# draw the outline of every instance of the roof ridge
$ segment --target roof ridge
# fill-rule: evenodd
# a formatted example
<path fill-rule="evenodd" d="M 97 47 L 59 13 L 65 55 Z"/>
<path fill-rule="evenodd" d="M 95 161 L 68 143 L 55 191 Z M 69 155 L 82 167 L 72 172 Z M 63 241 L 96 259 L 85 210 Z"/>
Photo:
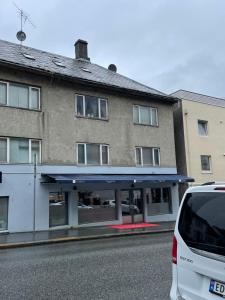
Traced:
<path fill-rule="evenodd" d="M 170 94 L 171 95 L 175 94 L 176 93 L 181 91 L 188 92 L 189 93 L 198 95 L 207 97 L 216 99 L 225 101 L 225 98 L 223 98 L 207 95 L 196 92 L 189 91 L 184 89 L 180 89 Z"/>

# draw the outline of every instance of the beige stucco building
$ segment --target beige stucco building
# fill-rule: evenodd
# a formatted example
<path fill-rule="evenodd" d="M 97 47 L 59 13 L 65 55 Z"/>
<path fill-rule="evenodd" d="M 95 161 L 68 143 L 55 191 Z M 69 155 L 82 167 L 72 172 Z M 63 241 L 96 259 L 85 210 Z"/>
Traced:
<path fill-rule="evenodd" d="M 0 171 L 2 175 L 2 183 L 0 183 L 0 230 L 13 232 L 17 231 L 46 230 L 54 228 L 109 224 L 119 224 L 128 222 L 159 221 L 175 220 L 179 202 L 178 197 L 178 184 L 188 178 L 177 175 L 175 152 L 173 115 L 173 105 L 177 100 L 158 91 L 118 74 L 115 65 L 104 68 L 91 62 L 88 56 L 87 42 L 79 40 L 75 44 L 75 58 L 70 58 L 15 44 L 0 40 Z"/>
<path fill-rule="evenodd" d="M 198 185 L 206 182 L 219 181 L 225 182 L 225 140 L 224 136 L 225 128 L 225 100 L 182 90 L 180 90 L 172 94 L 172 95 L 179 98 L 180 102 L 175 105 L 174 118 L 177 163 L 178 171 L 182 174 L 193 177 L 196 181 L 190 185 Z"/>

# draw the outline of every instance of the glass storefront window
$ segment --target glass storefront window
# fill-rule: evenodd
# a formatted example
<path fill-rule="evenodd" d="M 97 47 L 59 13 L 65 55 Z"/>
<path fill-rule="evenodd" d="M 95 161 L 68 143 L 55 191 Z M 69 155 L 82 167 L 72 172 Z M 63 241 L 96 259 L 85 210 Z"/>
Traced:
<path fill-rule="evenodd" d="M 64 192 L 62 193 L 52 192 L 50 193 L 49 194 L 49 226 L 52 227 L 59 226 L 68 225 L 68 193 Z"/>
<path fill-rule="evenodd" d="M 0 197 L 0 231 L 3 231 L 8 229 L 8 197 Z"/>
<path fill-rule="evenodd" d="M 150 188 L 146 189 L 147 210 L 149 216 L 164 214 L 168 214 L 172 213 L 172 205 L 171 188 L 169 187 L 159 187 L 157 188 Z"/>
<path fill-rule="evenodd" d="M 78 192 L 78 223 L 81 224 L 96 223 L 101 222 L 112 221 L 117 219 L 117 210 L 115 196 L 115 190 L 100 190 L 102 191 Z"/>

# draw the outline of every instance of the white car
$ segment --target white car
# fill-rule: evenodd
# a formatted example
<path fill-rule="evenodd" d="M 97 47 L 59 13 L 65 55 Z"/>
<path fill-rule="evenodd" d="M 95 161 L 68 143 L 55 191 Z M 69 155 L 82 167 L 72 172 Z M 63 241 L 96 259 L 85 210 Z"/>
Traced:
<path fill-rule="evenodd" d="M 170 295 L 171 300 L 217 300 L 225 298 L 225 183 L 221 184 L 210 184 L 189 188 L 186 192 L 182 200 L 178 214 L 173 240 L 172 257 L 172 271 L 173 277 Z"/>

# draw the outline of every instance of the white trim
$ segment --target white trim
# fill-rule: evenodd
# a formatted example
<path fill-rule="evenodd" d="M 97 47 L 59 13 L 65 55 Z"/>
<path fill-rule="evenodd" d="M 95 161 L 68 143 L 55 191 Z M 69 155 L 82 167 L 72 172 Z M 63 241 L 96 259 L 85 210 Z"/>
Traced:
<path fill-rule="evenodd" d="M 102 144 L 100 144 L 99 147 L 100 151 L 99 149 L 100 161 L 100 165 L 102 165 Z"/>
<path fill-rule="evenodd" d="M 33 162 L 32 161 L 32 159 L 31 155 L 32 157 L 31 153 L 31 149 L 32 143 L 30 138 L 28 142 L 29 146 L 28 145 L 29 149 L 28 147 L 28 154 L 29 152 L 28 157 L 29 157 L 28 160 L 29 158 L 29 163 Z"/>
<path fill-rule="evenodd" d="M 108 120 L 108 99 L 102 98 L 96 96 L 92 96 L 96 98 L 98 102 L 97 101 L 98 109 L 98 117 L 88 117 L 86 114 L 86 104 L 85 106 L 86 101 L 85 96 L 87 95 L 75 94 L 75 115 L 79 117 L 84 117 L 90 119 Z M 77 97 L 79 96 L 83 98 L 83 112 L 82 116 L 80 113 L 78 116 L 77 107 Z M 101 115 L 101 101 L 105 101 L 106 105 L 106 118 L 103 118 Z"/>
<path fill-rule="evenodd" d="M 1 137 L 0 135 L 0 139 L 5 139 L 7 142 L 7 162 L 0 162 L 0 164 L 5 163 L 9 164 L 10 162 L 10 139 L 14 139 L 14 138 L 18 139 L 22 139 L 27 141 L 28 139 L 28 160 L 27 164 L 31 164 L 32 162 L 32 141 L 39 142 L 39 163 L 41 163 L 41 157 L 42 159 L 41 150 L 41 140 L 37 139 L 32 139 L 21 137 L 23 138 L 17 137 Z M 21 164 L 21 163 L 17 162 L 19 163 L 17 164 Z"/>
<path fill-rule="evenodd" d="M 6 103 L 4 103 L 6 104 L 2 103 L 0 105 L 4 106 L 7 106 L 8 101 L 7 97 L 8 99 L 8 82 L 2 81 L 0 81 L 0 83 L 7 85 L 6 86 Z"/>
<path fill-rule="evenodd" d="M 11 139 L 7 138 L 7 163 L 11 162 L 10 161 L 10 140 Z"/>
<path fill-rule="evenodd" d="M 149 126 L 157 127 L 159 126 L 158 115 L 158 109 L 157 107 L 153 107 L 144 105 L 139 105 L 133 104 L 133 123 L 136 124 L 144 125 Z M 150 114 L 150 124 L 143 123 L 141 119 L 140 109 L 141 107 L 144 108 L 148 109 L 148 110 Z M 137 107 L 138 109 L 138 122 L 135 122 L 134 119 L 134 107 Z M 156 111 L 156 124 L 153 124 L 152 118 L 153 110 Z"/>
<path fill-rule="evenodd" d="M 40 99 L 40 95 L 41 89 L 39 87 L 27 85 L 27 84 L 12 82 L 4 81 L 0 81 L 0 83 L 2 83 L 6 84 L 6 104 L 2 104 L 0 105 L 4 105 L 8 107 L 13 107 L 26 109 L 31 110 L 35 110 L 39 111 L 40 109 L 40 104 L 41 100 Z M 22 87 L 26 87 L 28 90 L 28 107 L 24 107 L 16 106 L 9 105 L 10 84 L 16 86 Z M 31 108 L 31 90 L 34 89 L 38 91 L 38 108 Z"/>
<path fill-rule="evenodd" d="M 40 88 L 32 86 L 29 86 L 29 95 L 28 99 L 29 97 L 28 101 L 29 101 L 28 105 L 29 109 L 34 110 L 40 110 Z M 38 92 L 38 107 L 36 108 L 32 108 L 31 105 L 31 99 L 32 89 L 37 90 Z"/>
<path fill-rule="evenodd" d="M 147 148 L 152 150 L 152 155 L 153 163 L 152 167 L 156 167 L 159 168 L 161 163 L 160 156 L 160 148 L 156 147 L 152 147 L 139 146 L 135 147 L 135 162 L 137 167 L 143 167 L 150 166 L 152 165 L 144 164 L 143 159 L 143 148 Z M 138 147 L 141 151 L 141 165 L 137 164 L 137 161 L 136 150 Z M 159 165 L 156 165 L 155 160 L 155 155 L 154 150 L 158 150 L 159 161 Z"/>
<path fill-rule="evenodd" d="M 105 166 L 109 165 L 109 145 L 105 144 L 91 143 L 76 143 L 77 147 L 76 145 L 77 153 L 77 159 L 76 161 L 78 165 L 92 166 L 89 164 L 87 164 L 87 148 L 86 150 L 87 145 L 95 145 L 99 146 L 99 156 L 100 166 Z M 78 145 L 84 145 L 84 163 L 79 163 L 78 158 Z M 108 157 L 107 164 L 103 164 L 102 161 L 102 146 L 106 146 L 107 147 Z"/>

